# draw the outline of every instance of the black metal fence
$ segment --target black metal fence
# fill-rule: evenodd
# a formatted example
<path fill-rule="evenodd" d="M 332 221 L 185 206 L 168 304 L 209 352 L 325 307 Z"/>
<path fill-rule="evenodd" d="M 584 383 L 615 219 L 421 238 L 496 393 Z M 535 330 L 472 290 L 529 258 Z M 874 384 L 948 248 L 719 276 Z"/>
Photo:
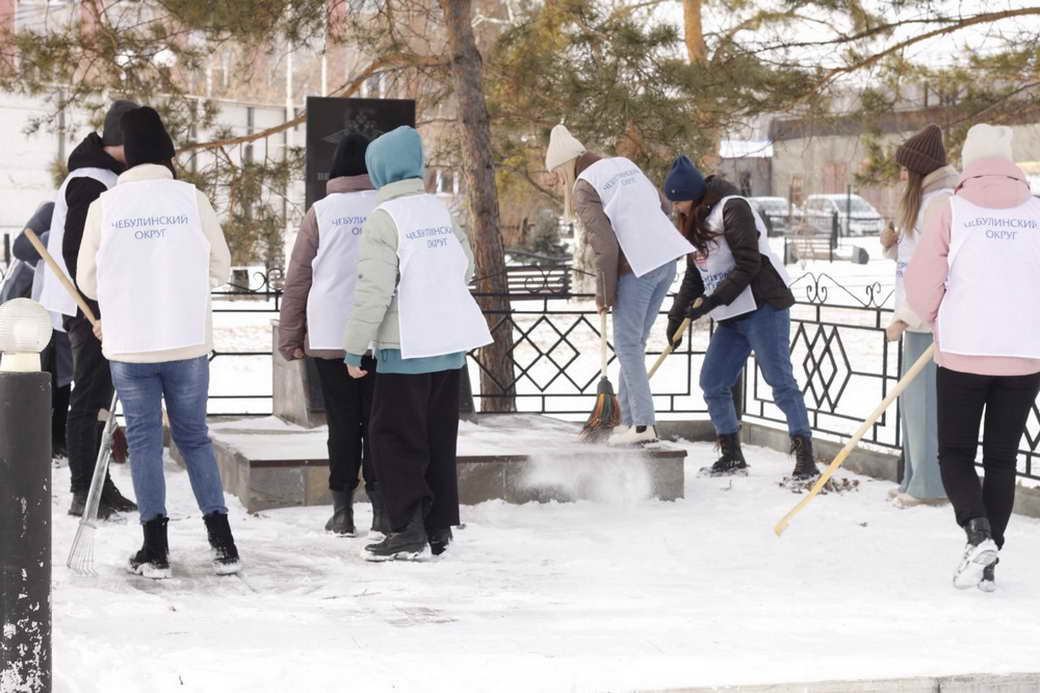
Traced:
<path fill-rule="evenodd" d="M 791 285 L 797 300 L 791 312 L 791 354 L 815 432 L 847 438 L 899 380 L 902 365 L 900 345 L 886 341 L 885 328 L 891 319 L 891 292 L 874 283 L 854 290 L 846 287 L 828 274 L 804 274 Z M 525 277 L 510 281 L 511 309 L 489 312 L 490 323 L 508 325 L 514 336 L 512 384 L 516 390 L 517 410 L 574 418 L 585 416 L 593 406 L 599 374 L 599 319 L 591 295 L 570 293 L 570 279 L 559 280 L 561 268 L 524 266 Z M 271 414 L 271 336 L 268 322 L 280 309 L 281 273 L 255 273 L 248 282 L 214 293 L 215 343 L 211 414 Z M 707 415 L 697 381 L 713 325 L 692 328 L 679 348 L 665 363 L 651 383 L 658 417 L 665 419 Z M 782 426 L 786 422 L 752 356 L 746 370 L 740 412 L 745 418 Z M 897 404 L 871 428 L 864 442 L 890 449 L 900 449 L 901 431 Z M 1040 442 L 1040 410 L 1034 408 L 1021 452 L 1019 474 L 1024 477 L 1040 480 L 1040 471 L 1033 462 Z M 648 364 L 665 347 L 665 311 L 671 305 L 668 300 L 648 344 Z M 481 401 L 480 374 L 484 368 L 478 351 L 470 354 L 469 368 L 475 401 Z M 238 366 L 251 358 L 252 366 Z"/>

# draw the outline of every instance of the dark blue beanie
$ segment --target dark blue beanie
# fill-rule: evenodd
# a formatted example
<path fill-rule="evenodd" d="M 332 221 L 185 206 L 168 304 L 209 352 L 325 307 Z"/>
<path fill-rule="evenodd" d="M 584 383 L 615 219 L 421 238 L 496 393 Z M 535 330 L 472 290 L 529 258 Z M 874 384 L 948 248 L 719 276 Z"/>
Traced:
<path fill-rule="evenodd" d="M 666 197 L 672 202 L 688 200 L 698 202 L 703 198 L 706 188 L 704 176 L 697 170 L 689 159 L 684 155 L 680 155 L 675 161 L 665 181 L 664 190 Z"/>

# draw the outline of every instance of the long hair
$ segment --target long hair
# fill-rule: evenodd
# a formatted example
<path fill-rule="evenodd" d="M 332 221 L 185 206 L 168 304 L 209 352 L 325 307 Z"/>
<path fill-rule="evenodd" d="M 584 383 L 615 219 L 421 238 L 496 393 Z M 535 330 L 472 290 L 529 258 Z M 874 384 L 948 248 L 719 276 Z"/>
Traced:
<path fill-rule="evenodd" d="M 705 255 L 709 253 L 709 246 L 719 234 L 708 227 L 707 218 L 712 210 L 703 200 L 692 208 L 689 214 L 679 213 L 678 217 L 680 233 L 694 246 L 698 253 Z"/>
<path fill-rule="evenodd" d="M 925 176 L 919 173 L 908 170 L 908 178 L 900 206 L 901 220 L 901 232 L 909 238 L 913 236 L 919 213 L 920 213 L 923 196 L 923 183 Z"/>

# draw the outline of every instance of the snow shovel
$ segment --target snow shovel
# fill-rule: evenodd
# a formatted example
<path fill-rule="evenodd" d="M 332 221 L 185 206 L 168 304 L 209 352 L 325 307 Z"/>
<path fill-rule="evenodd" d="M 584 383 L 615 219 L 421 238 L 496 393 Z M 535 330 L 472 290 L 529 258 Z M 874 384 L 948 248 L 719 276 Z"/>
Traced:
<path fill-rule="evenodd" d="M 596 404 L 590 416 L 579 434 L 581 439 L 587 442 L 592 442 L 601 437 L 617 426 L 620 420 L 620 409 L 617 397 L 607 375 L 608 358 L 607 339 L 607 315 L 604 311 L 600 313 L 601 325 L 601 376 L 597 389 Z"/>
<path fill-rule="evenodd" d="M 675 350 L 675 343 L 670 339 L 669 344 L 659 356 L 646 375 L 650 380 L 659 368 L 667 358 Z M 684 334 L 692 322 L 689 318 L 684 318 L 676 333 L 680 335 Z M 698 297 L 691 306 L 696 309 L 703 303 L 703 299 Z"/>
<path fill-rule="evenodd" d="M 820 491 L 846 459 L 867 432 L 887 409 L 921 372 L 934 355 L 935 351 L 935 344 L 925 351 L 909 370 L 854 434 L 815 483 L 808 495 L 804 498 L 778 522 L 774 529 L 775 534 L 779 537 L 787 527 L 794 516 L 800 512 Z"/>
<path fill-rule="evenodd" d="M 105 425 L 94 472 L 85 507 L 66 564 L 72 571 L 80 575 L 94 575 L 94 536 L 97 526 L 99 504 L 111 457 L 116 418 L 115 411 L 119 396 L 114 392 L 108 410 L 109 414 Z M 98 325 L 97 319 L 78 291 L 32 230 L 26 228 L 25 233 L 30 242 L 83 312 L 93 327 Z"/>

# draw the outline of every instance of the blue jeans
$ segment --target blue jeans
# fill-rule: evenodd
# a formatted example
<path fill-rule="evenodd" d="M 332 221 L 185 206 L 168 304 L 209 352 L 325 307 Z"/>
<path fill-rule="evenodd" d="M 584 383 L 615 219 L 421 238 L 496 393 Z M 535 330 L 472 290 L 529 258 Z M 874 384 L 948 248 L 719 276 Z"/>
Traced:
<path fill-rule="evenodd" d="M 205 515 L 213 512 L 226 513 L 222 484 L 206 422 L 206 410 L 209 381 L 209 363 L 206 356 L 193 359 L 147 364 L 110 361 L 112 377 L 125 414 L 132 478 L 142 523 L 166 515 L 163 464 L 163 435 L 162 402 L 165 398 L 173 439 L 184 458 L 192 488 L 200 509 Z"/>
<path fill-rule="evenodd" d="M 645 355 L 647 339 L 657 317 L 661 305 L 676 275 L 676 263 L 672 261 L 640 277 L 627 273 L 619 277 L 613 318 L 614 338 L 614 348 L 620 364 L 619 401 L 621 412 L 621 423 L 627 426 L 638 425 L 649 426 L 655 424 L 654 405 L 647 373 Z"/>
<path fill-rule="evenodd" d="M 771 386 L 775 403 L 786 415 L 790 436 L 800 435 L 811 436 L 811 429 L 802 393 L 794 377 L 790 354 L 790 309 L 779 309 L 767 304 L 745 317 L 718 324 L 705 356 L 700 377 L 700 385 L 713 423 L 719 436 L 737 433 L 740 428 L 731 390 L 752 350 L 767 383 Z"/>

